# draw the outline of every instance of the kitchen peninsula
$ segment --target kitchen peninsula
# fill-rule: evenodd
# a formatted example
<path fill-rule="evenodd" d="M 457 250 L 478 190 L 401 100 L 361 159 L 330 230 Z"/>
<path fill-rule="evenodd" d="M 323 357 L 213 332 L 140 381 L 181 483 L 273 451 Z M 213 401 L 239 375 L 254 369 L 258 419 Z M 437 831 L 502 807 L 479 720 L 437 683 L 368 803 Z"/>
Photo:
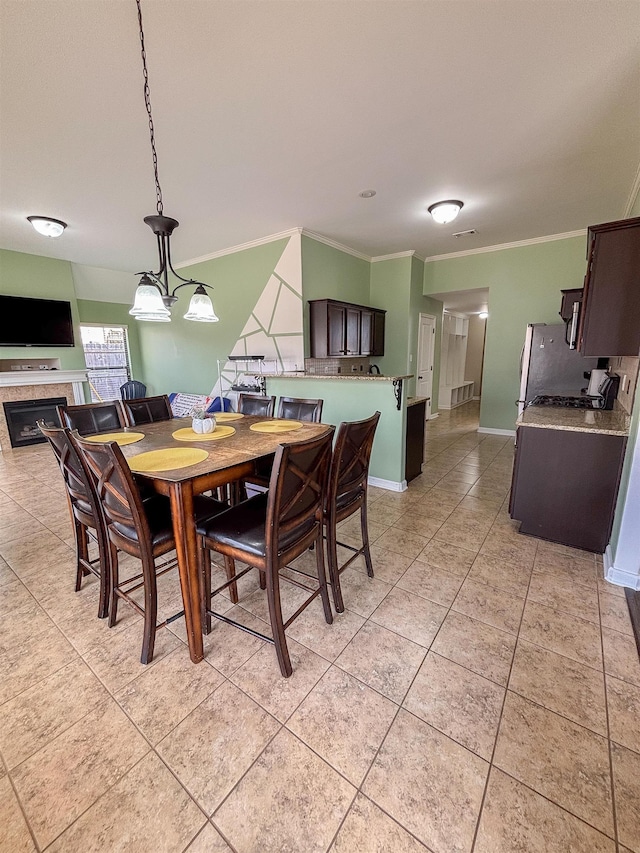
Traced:
<path fill-rule="evenodd" d="M 384 376 L 358 373 L 352 374 L 329 374 L 286 373 L 267 376 L 267 393 L 271 395 L 302 398 L 320 398 L 324 400 L 322 422 L 338 425 L 343 421 L 361 420 L 369 417 L 376 411 L 380 411 L 381 415 L 374 442 L 370 466 L 370 483 L 390 490 L 402 491 L 406 488 L 405 467 L 407 405 L 407 381 L 412 375 Z"/>

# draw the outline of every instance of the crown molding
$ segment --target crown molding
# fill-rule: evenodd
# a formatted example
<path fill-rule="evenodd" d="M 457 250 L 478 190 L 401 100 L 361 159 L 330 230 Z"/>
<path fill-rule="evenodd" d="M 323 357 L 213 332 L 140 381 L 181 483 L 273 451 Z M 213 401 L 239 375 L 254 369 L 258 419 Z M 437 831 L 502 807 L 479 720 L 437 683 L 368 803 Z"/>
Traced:
<path fill-rule="evenodd" d="M 296 227 L 285 231 L 240 244 L 189 260 L 174 264 L 177 269 L 183 268 L 238 252 L 253 248 L 302 233 L 304 229 Z"/>
<path fill-rule="evenodd" d="M 581 229 L 575 231 L 524 240 L 467 250 L 458 252 L 427 257 L 425 263 L 447 259 L 450 259 L 514 248 L 528 246 L 580 236 L 586 236 L 588 229 Z"/>
<path fill-rule="evenodd" d="M 629 218 L 634 204 L 640 192 L 640 163 L 636 172 L 636 173 L 624 211 L 623 218 Z"/>
<path fill-rule="evenodd" d="M 370 258 L 371 263 L 375 263 L 384 261 L 416 256 L 416 252 L 414 250 L 406 251 L 376 256 Z"/>
<path fill-rule="evenodd" d="M 302 235 L 306 236 L 312 239 L 355 257 L 370 262 L 372 260 L 371 256 L 365 254 L 345 245 L 324 236 L 318 233 L 303 227 L 301 230 Z"/>

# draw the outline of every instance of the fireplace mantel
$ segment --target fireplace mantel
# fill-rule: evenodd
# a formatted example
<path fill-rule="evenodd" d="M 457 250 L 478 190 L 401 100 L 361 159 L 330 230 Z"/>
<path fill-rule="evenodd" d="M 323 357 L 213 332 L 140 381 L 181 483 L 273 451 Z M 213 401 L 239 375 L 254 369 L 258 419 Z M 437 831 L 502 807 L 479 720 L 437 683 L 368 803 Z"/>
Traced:
<path fill-rule="evenodd" d="M 85 402 L 82 382 L 87 382 L 87 375 L 85 370 L 23 370 L 0 372 L 0 387 L 12 387 L 61 384 L 72 383 L 74 400 L 77 405 Z"/>

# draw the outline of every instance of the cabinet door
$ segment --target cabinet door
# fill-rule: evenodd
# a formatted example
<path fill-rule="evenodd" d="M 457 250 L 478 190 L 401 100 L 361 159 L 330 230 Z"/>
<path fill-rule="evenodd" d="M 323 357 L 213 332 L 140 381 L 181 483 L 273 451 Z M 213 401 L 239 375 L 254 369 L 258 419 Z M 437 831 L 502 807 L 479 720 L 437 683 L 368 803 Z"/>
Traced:
<path fill-rule="evenodd" d="M 373 338 L 371 350 L 371 355 L 376 356 L 384 356 L 385 348 L 385 312 L 381 311 L 373 311 Z"/>
<path fill-rule="evenodd" d="M 583 356 L 637 356 L 640 349 L 640 217 L 590 228 L 590 256 L 586 279 L 583 305 L 584 311 L 580 337 L 579 349 Z"/>
<path fill-rule="evenodd" d="M 328 356 L 341 356 L 345 355 L 345 341 L 346 317 L 345 308 L 339 305 L 335 305 L 330 303 L 327 309 L 328 331 Z"/>
<path fill-rule="evenodd" d="M 360 313 L 360 355 L 365 356 L 373 355 L 373 336 L 374 330 L 373 319 L 374 315 L 372 311 L 362 310 Z"/>
<path fill-rule="evenodd" d="M 346 354 L 356 356 L 360 355 L 360 335 L 361 309 L 354 307 L 346 307 Z"/>

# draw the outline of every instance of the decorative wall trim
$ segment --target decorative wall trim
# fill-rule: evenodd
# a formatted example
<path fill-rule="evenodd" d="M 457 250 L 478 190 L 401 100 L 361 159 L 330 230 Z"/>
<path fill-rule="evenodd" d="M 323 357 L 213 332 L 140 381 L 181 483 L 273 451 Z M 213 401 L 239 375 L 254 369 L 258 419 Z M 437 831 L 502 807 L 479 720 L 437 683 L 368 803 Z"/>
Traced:
<path fill-rule="evenodd" d="M 640 191 L 640 165 L 639 163 L 627 202 L 624 209 L 623 218 L 629 218 L 636 199 Z"/>
<path fill-rule="evenodd" d="M 406 480 L 399 482 L 370 476 L 368 479 L 368 484 L 383 489 L 396 492 L 402 492 L 407 490 L 407 485 Z"/>
<path fill-rule="evenodd" d="M 511 437 L 515 437 L 517 431 L 513 430 L 495 429 L 491 428 L 479 427 L 477 430 L 478 433 L 492 435 Z"/>
<path fill-rule="evenodd" d="M 368 255 L 338 242 L 318 233 L 302 227 L 301 232 L 303 235 L 336 249 L 360 259 L 371 262 L 372 258 Z"/>
<path fill-rule="evenodd" d="M 538 244 L 571 238 L 581 236 L 586 236 L 588 230 L 582 229 L 580 230 L 534 238 L 502 244 L 450 253 L 427 257 L 426 256 L 425 263 L 492 252 Z M 430 294 L 424 294 L 426 297 Z"/>
<path fill-rule="evenodd" d="M 198 257 L 193 259 L 178 263 L 174 263 L 174 266 L 179 269 L 207 261 L 253 248 L 302 233 L 303 228 L 297 227 L 275 234 L 263 237 Z"/>

